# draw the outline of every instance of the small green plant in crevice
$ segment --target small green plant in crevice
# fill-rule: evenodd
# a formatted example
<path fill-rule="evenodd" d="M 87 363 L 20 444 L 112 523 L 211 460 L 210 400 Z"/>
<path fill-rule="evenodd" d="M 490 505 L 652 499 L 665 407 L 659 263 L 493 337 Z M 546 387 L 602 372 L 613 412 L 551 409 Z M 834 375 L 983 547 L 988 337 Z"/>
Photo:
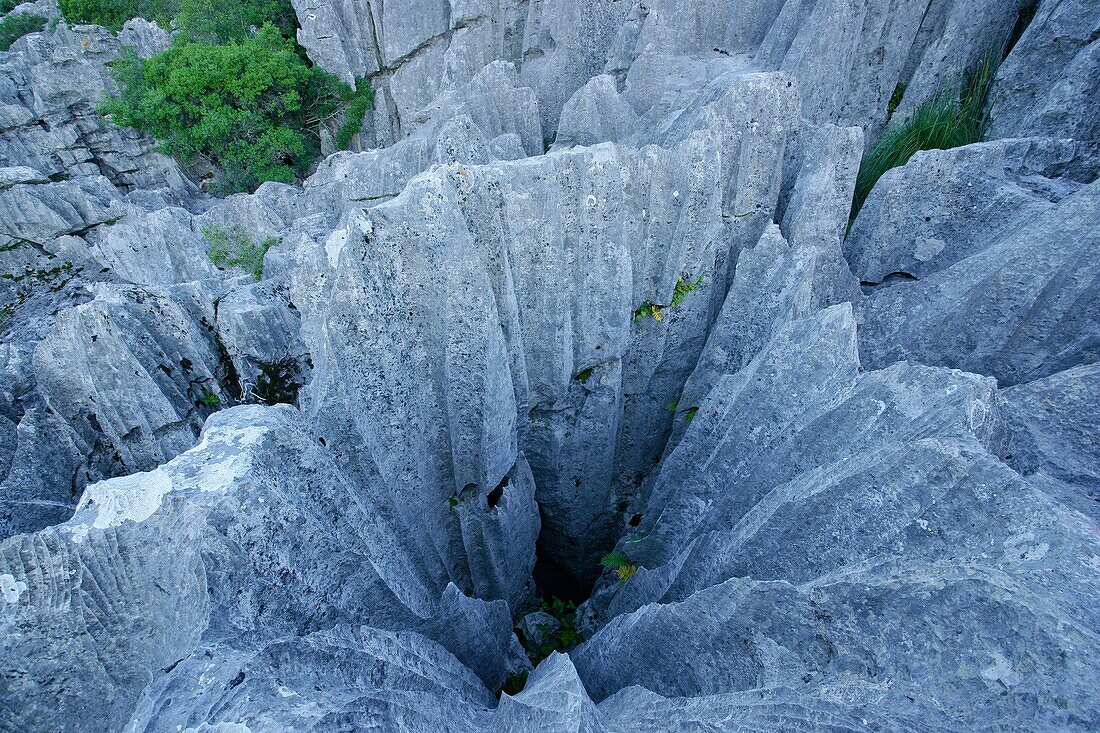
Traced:
<path fill-rule="evenodd" d="M 301 386 L 296 379 L 297 369 L 297 360 L 292 357 L 288 357 L 274 362 L 262 362 L 258 363 L 259 373 L 253 394 L 262 402 L 268 405 L 283 404 L 296 404 Z"/>
<path fill-rule="evenodd" d="M 646 299 L 634 312 L 634 320 L 636 324 L 648 317 L 652 317 L 656 322 L 663 322 L 664 318 L 662 306 L 655 304 Z"/>
<path fill-rule="evenodd" d="M 0 51 L 8 51 L 13 43 L 27 34 L 43 30 L 48 23 L 48 19 L 42 16 L 26 13 L 8 15 L 0 19 Z"/>
<path fill-rule="evenodd" d="M 529 676 L 529 670 L 521 670 L 520 672 L 513 674 L 507 678 L 497 696 L 499 698 L 501 693 L 513 696 L 523 691 Z"/>
<path fill-rule="evenodd" d="M 216 407 L 221 404 L 221 398 L 216 394 L 210 391 L 205 391 L 199 401 L 201 405 L 208 407 Z"/>
<path fill-rule="evenodd" d="M 574 380 L 582 383 L 586 383 L 591 377 L 595 369 L 591 367 L 583 370 L 574 376 Z"/>
<path fill-rule="evenodd" d="M 887 104 L 887 122 L 891 119 L 899 107 L 904 96 L 907 85 L 903 82 L 899 82 L 896 86 Z"/>
<path fill-rule="evenodd" d="M 680 306 L 689 294 L 699 289 L 703 284 L 703 275 L 693 281 L 689 281 L 682 274 L 678 279 L 673 292 L 673 296 L 669 304 L 661 304 L 646 300 L 635 310 L 633 316 L 635 324 L 647 318 L 652 318 L 658 322 L 663 322 L 665 317 L 665 310 Z"/>
<path fill-rule="evenodd" d="M 695 418 L 700 408 L 696 406 L 697 407 L 692 407 L 684 411 L 685 419 L 686 424 L 690 425 Z"/>
<path fill-rule="evenodd" d="M 621 552 L 613 552 L 604 556 L 601 560 L 602 567 L 613 569 L 620 582 L 624 584 L 632 578 L 639 569 L 637 564 L 633 563 L 628 556 Z"/>
<path fill-rule="evenodd" d="M 682 304 L 687 295 L 698 290 L 702 285 L 704 278 L 701 274 L 694 282 L 690 282 L 680 275 L 674 289 L 673 297 L 669 307 L 677 307 Z"/>
<path fill-rule="evenodd" d="M 230 227 L 214 224 L 202 228 L 202 235 L 207 244 L 208 254 L 213 264 L 220 268 L 240 267 L 251 274 L 259 282 L 263 276 L 264 258 L 269 250 L 281 242 L 281 237 L 268 237 L 258 243 L 239 227 Z"/>
<path fill-rule="evenodd" d="M 1000 61 L 1000 53 L 987 53 L 966 75 L 960 91 L 955 92 L 956 84 L 952 79 L 937 93 L 916 107 L 904 117 L 893 121 L 884 129 L 880 137 L 864 156 L 857 177 L 849 223 L 853 222 L 875 184 L 887 171 L 905 164 L 918 151 L 953 148 L 981 141 L 989 125 L 988 99 L 995 73 Z"/>
<path fill-rule="evenodd" d="M 529 639 L 517 628 L 517 633 L 532 664 L 536 666 L 555 651 L 562 652 L 567 651 L 582 641 L 581 636 L 576 628 L 576 604 L 556 597 L 541 600 L 540 610 L 554 618 L 557 623 L 556 629 L 544 624 L 539 627 L 541 639 Z"/>

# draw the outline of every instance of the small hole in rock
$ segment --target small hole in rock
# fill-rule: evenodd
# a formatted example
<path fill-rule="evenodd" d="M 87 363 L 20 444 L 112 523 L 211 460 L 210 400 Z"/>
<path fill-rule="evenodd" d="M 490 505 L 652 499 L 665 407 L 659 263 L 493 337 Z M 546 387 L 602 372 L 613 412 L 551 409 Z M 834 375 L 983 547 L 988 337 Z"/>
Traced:
<path fill-rule="evenodd" d="M 495 508 L 498 504 L 503 495 L 504 489 L 511 482 L 507 474 L 501 481 L 487 496 L 487 504 L 490 509 Z"/>

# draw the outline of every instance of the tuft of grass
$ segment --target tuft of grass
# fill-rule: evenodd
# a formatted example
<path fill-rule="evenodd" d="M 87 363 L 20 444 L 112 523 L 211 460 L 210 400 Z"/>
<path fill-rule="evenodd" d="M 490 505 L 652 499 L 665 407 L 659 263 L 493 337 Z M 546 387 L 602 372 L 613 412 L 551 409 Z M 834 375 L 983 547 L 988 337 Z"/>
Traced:
<path fill-rule="evenodd" d="M 896 86 L 887 105 L 887 122 L 891 119 L 899 107 L 904 95 L 907 85 L 900 81 Z"/>
<path fill-rule="evenodd" d="M 264 258 L 269 249 L 281 242 L 281 238 L 270 237 L 256 243 L 246 232 L 238 227 L 230 227 L 214 224 L 203 228 L 202 235 L 208 246 L 208 254 L 212 262 L 219 268 L 239 267 L 250 273 L 257 282 L 263 277 Z"/>
<path fill-rule="evenodd" d="M 918 151 L 953 148 L 981 141 L 989 125 L 988 99 L 995 73 L 999 63 L 999 53 L 989 53 L 969 72 L 959 93 L 953 93 L 954 84 L 950 84 L 914 109 L 906 116 L 889 124 L 873 147 L 865 155 L 859 168 L 849 223 L 855 219 L 877 181 L 890 169 L 904 165 Z"/>
<path fill-rule="evenodd" d="M 0 51 L 8 51 L 13 43 L 27 34 L 43 30 L 48 23 L 48 19 L 42 16 L 26 13 L 20 13 L 5 16 L 0 21 Z"/>

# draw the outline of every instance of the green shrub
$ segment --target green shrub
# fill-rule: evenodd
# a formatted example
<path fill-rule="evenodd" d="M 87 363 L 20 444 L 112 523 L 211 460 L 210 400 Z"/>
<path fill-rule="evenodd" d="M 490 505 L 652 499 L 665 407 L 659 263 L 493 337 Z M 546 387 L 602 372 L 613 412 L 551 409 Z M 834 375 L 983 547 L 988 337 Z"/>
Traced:
<path fill-rule="evenodd" d="M 71 24 L 95 24 L 117 31 L 131 18 L 140 17 L 155 21 L 163 27 L 168 28 L 179 9 L 180 0 L 59 0 L 59 7 L 64 18 Z"/>
<path fill-rule="evenodd" d="M 188 164 L 208 163 L 217 176 L 212 188 L 220 194 L 253 190 L 264 181 L 290 182 L 307 171 L 320 152 L 318 125 L 335 114 L 351 90 L 334 76 L 309 65 L 296 52 L 294 40 L 283 37 L 275 26 L 266 23 L 254 36 L 220 45 L 178 38 L 170 49 L 143 62 L 131 51 L 113 64 L 121 93 L 105 102 L 102 109 L 118 124 L 144 131 L 160 141 L 161 149 Z"/>
<path fill-rule="evenodd" d="M 0 20 L 0 51 L 8 51 L 15 41 L 30 33 L 43 30 L 49 19 L 44 17 L 27 13 L 20 13 L 13 15 L 8 15 Z"/>
<path fill-rule="evenodd" d="M 540 626 L 541 637 L 538 641 L 526 638 L 517 628 L 518 635 L 531 662 L 535 666 L 555 651 L 565 652 L 577 645 L 582 639 L 576 627 L 576 603 L 564 601 L 556 597 L 541 600 L 541 610 L 554 618 L 557 622 L 557 629 L 552 629 L 548 626 Z"/>
<path fill-rule="evenodd" d="M 953 148 L 981 141 L 989 124 L 987 108 L 988 97 L 999 59 L 997 54 L 987 54 L 967 76 L 961 91 L 957 94 L 951 90 L 953 83 L 921 104 L 906 116 L 888 125 L 878 140 L 864 156 L 858 172 L 850 221 L 854 220 L 876 182 L 890 169 L 904 165 L 915 153 L 925 150 Z"/>
<path fill-rule="evenodd" d="M 293 37 L 296 29 L 296 17 L 290 0 L 235 0 L 231 3 L 224 0 L 180 0 L 180 7 L 175 16 L 176 25 L 194 41 L 223 42 L 246 39 L 253 29 L 262 27 L 267 22 L 277 27 L 284 37 Z"/>
<path fill-rule="evenodd" d="M 257 243 L 243 230 L 235 227 L 229 228 L 219 225 L 210 225 L 201 230 L 208 247 L 208 254 L 212 262 L 220 268 L 240 267 L 250 273 L 257 282 L 263 277 L 264 259 L 267 251 L 281 242 L 281 238 L 271 237 Z"/>
<path fill-rule="evenodd" d="M 97 24 L 117 31 L 129 18 L 140 17 L 155 21 L 164 28 L 175 27 L 185 32 L 194 40 L 214 42 L 244 39 L 252 28 L 260 28 L 266 21 L 276 25 L 285 36 L 294 36 L 296 18 L 290 0 L 163 0 L 60 0 L 60 8 L 66 20 L 74 24 Z"/>
<path fill-rule="evenodd" d="M 365 79 L 358 79 L 356 85 L 357 89 L 346 98 L 347 104 L 345 111 L 345 120 L 338 130 L 334 141 L 337 149 L 346 150 L 355 136 L 361 131 L 364 118 L 367 112 L 373 107 L 375 92 Z"/>

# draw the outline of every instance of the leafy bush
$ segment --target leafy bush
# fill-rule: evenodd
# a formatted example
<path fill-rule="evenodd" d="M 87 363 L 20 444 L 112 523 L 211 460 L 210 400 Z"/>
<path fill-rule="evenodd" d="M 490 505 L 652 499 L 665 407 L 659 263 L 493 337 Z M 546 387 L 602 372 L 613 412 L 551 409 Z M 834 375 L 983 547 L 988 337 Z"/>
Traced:
<path fill-rule="evenodd" d="M 876 182 L 890 169 L 904 165 L 916 152 L 935 149 L 947 149 L 978 142 L 983 138 L 989 122 L 986 104 L 1000 56 L 989 53 L 968 75 L 961 91 L 956 95 L 949 86 L 918 106 L 906 117 L 887 126 L 879 139 L 863 158 L 858 174 L 850 220 L 854 220 Z"/>
<path fill-rule="evenodd" d="M 103 110 L 116 123 L 142 130 L 160 141 L 162 150 L 189 164 L 208 163 L 216 172 L 215 191 L 226 193 L 253 190 L 264 181 L 290 182 L 305 173 L 320 152 L 318 125 L 334 115 L 351 91 L 334 76 L 309 65 L 296 53 L 294 41 L 282 36 L 274 25 L 265 24 L 254 36 L 220 45 L 179 38 L 168 51 L 143 61 L 130 52 L 113 64 L 122 93 L 104 103 Z"/>
<path fill-rule="evenodd" d="M 356 90 L 347 97 L 347 105 L 345 111 L 345 120 L 338 130 L 334 141 L 337 148 L 343 150 L 348 148 L 353 138 L 361 131 L 364 118 L 367 112 L 373 107 L 374 99 L 374 91 L 366 80 L 358 79 L 356 86 Z"/>
<path fill-rule="evenodd" d="M 15 41 L 30 33 L 42 30 L 49 20 L 44 17 L 27 13 L 20 13 L 6 16 L 0 20 L 0 51 L 8 51 Z"/>
<path fill-rule="evenodd" d="M 130 18 L 141 17 L 150 20 L 154 20 L 163 27 L 168 28 L 179 8 L 180 0 L 59 0 L 59 7 L 64 18 L 71 24 L 94 24 L 118 31 Z"/>
<path fill-rule="evenodd" d="M 281 238 L 271 237 L 257 243 L 246 232 L 239 228 L 229 228 L 219 225 L 210 225 L 201 230 L 208 247 L 208 254 L 212 262 L 220 268 L 240 267 L 250 273 L 258 281 L 262 279 L 266 252 L 281 242 Z"/>
<path fill-rule="evenodd" d="M 290 0 L 235 0 L 231 3 L 224 0 L 179 0 L 179 9 L 175 16 L 176 25 L 194 41 L 221 42 L 246 39 L 253 29 L 262 27 L 267 22 L 277 27 L 283 36 L 294 37 L 296 25 L 296 17 Z"/>
<path fill-rule="evenodd" d="M 185 32 L 194 40 L 213 42 L 244 39 L 251 30 L 271 21 L 286 37 L 294 34 L 296 19 L 290 0 L 175 0 L 60 0 L 60 8 L 65 19 L 74 24 L 97 24 L 117 31 L 129 18 L 140 17 L 155 21 L 164 28 L 175 27 Z"/>
<path fill-rule="evenodd" d="M 577 630 L 575 621 L 577 608 L 575 603 L 552 597 L 541 601 L 541 610 L 554 618 L 557 622 L 557 628 L 553 629 L 546 625 L 540 627 L 541 636 L 539 640 L 525 638 L 522 633 L 517 630 L 529 659 L 535 666 L 555 651 L 568 651 L 581 641 L 581 635 Z"/>

